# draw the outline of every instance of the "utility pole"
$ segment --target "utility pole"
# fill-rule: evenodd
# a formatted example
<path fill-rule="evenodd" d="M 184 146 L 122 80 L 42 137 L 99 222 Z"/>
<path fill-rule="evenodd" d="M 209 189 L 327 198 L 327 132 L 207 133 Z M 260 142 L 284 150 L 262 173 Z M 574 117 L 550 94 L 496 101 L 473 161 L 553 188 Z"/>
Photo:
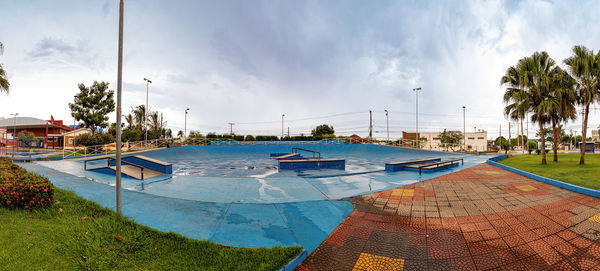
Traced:
<path fill-rule="evenodd" d="M 389 134 L 389 123 L 388 110 L 385 110 L 386 119 L 386 123 L 387 137 L 387 143 L 388 145 L 390 141 Z"/>
<path fill-rule="evenodd" d="M 234 124 L 235 123 L 228 123 L 230 126 L 230 135 L 233 136 L 232 127 Z"/>
<path fill-rule="evenodd" d="M 421 87 L 417 87 L 419 88 L 413 88 L 414 93 L 415 91 L 416 97 L 416 134 L 417 148 L 420 148 L 420 138 L 418 126 L 418 91 L 421 90 Z"/>
<path fill-rule="evenodd" d="M 117 127 L 116 136 L 116 205 L 117 213 L 121 215 L 122 204 L 121 199 L 121 118 L 122 110 L 121 106 L 122 84 L 122 71 L 123 49 L 123 25 L 124 1 L 120 0 L 119 15 L 119 26 L 118 49 L 118 67 L 117 90 L 117 99 L 116 122 L 116 129 Z"/>
<path fill-rule="evenodd" d="M 373 130 L 372 125 L 372 112 L 373 111 L 369 110 L 370 117 L 369 132 L 369 138 L 371 141 L 372 143 L 372 128 Z"/>
<path fill-rule="evenodd" d="M 281 128 L 282 126 L 281 131 L 281 139 L 283 139 L 284 135 L 284 118 L 285 114 L 282 114 L 282 124 Z"/>
<path fill-rule="evenodd" d="M 502 140 L 502 135 L 501 131 L 502 133 L 501 127 L 501 123 L 499 126 L 499 142 L 500 152 L 502 149 L 502 143 L 501 138 Z"/>
<path fill-rule="evenodd" d="M 463 149 L 466 153 L 466 117 L 465 110 L 466 112 L 466 108 L 463 104 L 462 108 L 463 110 Z"/>
<path fill-rule="evenodd" d="M 290 128 L 288 125 L 287 130 L 287 135 L 289 139 L 290 136 Z"/>

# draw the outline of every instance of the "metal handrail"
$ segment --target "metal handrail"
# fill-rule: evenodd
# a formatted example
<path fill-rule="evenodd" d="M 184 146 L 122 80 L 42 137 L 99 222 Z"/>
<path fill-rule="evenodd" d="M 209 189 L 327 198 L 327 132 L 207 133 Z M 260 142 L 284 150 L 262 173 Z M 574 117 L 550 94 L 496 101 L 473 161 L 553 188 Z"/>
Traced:
<path fill-rule="evenodd" d="M 443 164 L 448 163 L 452 163 L 457 161 L 461 161 L 461 165 L 464 165 L 464 159 L 462 158 L 458 158 L 460 159 L 455 159 L 444 161 L 443 161 L 432 163 L 425 164 L 417 166 L 417 167 L 419 171 L 419 175 L 421 175 L 422 171 L 422 168 L 432 166 L 436 166 L 436 168 L 438 168 Z"/>
<path fill-rule="evenodd" d="M 315 158 L 315 154 L 318 154 L 318 159 L 321 159 L 321 153 L 317 151 L 314 151 L 306 149 L 294 147 L 293 149 L 292 147 L 292 153 L 297 153 L 298 150 L 309 152 L 313 153 L 313 158 Z"/>

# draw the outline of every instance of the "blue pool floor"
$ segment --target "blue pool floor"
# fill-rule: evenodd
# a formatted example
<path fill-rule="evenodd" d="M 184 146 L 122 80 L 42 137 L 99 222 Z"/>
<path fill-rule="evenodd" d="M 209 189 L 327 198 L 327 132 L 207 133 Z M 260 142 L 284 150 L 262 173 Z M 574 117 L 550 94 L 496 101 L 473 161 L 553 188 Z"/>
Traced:
<path fill-rule="evenodd" d="M 130 218 L 136 222 L 164 232 L 175 232 L 191 238 L 202 240 L 210 240 L 220 244 L 241 247 L 265 247 L 301 245 L 311 253 L 353 209 L 352 204 L 346 201 L 328 200 L 265 204 L 257 203 L 224 203 L 193 201 L 163 197 L 134 191 L 124 190 L 122 195 L 123 201 L 123 215 Z M 40 164 L 19 164 L 26 169 L 48 177 L 57 187 L 72 191 L 86 199 L 91 200 L 105 207 L 116 209 L 114 186 L 93 182 L 85 178 L 76 176 L 39 165 Z"/>

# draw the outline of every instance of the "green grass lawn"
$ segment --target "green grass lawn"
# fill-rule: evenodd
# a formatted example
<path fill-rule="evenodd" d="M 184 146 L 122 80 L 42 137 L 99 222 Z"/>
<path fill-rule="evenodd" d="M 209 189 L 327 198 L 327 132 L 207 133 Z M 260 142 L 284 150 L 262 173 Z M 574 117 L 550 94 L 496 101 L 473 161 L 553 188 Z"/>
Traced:
<path fill-rule="evenodd" d="M 301 247 L 277 247 L 269 249 L 254 249 L 225 247 L 211 242 L 190 239 L 174 233 L 163 233 L 135 223 L 119 216 L 113 211 L 86 200 L 69 191 L 56 188 L 55 196 L 58 203 L 46 209 L 40 209 L 29 212 L 20 209 L 12 210 L 0 207 L 0 270 L 79 270 L 84 269 L 155 270 L 277 270 L 300 253 Z"/>
<path fill-rule="evenodd" d="M 580 154 L 570 153 L 568 154 L 558 153 L 558 162 L 553 162 L 553 155 L 551 152 L 547 154 L 547 165 L 541 165 L 541 155 L 531 154 L 533 155 L 515 155 L 509 158 L 497 161 L 511 167 L 527 171 L 538 175 L 573 184 L 584 187 L 600 190 L 600 182 L 598 178 L 600 170 L 600 154 L 585 154 L 585 165 L 579 165 Z"/>

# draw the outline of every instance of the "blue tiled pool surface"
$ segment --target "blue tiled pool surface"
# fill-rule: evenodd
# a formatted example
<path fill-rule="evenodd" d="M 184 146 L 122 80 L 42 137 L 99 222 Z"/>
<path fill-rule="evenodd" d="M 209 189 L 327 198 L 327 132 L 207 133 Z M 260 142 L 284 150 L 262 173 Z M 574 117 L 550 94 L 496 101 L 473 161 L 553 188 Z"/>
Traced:
<path fill-rule="evenodd" d="M 397 187 L 433 178 L 485 162 L 490 156 L 462 155 L 372 145 L 329 145 L 266 146 L 191 146 L 147 152 L 142 155 L 172 163 L 174 175 L 166 175 L 143 181 L 123 177 L 123 214 L 137 222 L 162 231 L 173 231 L 188 237 L 202 240 L 206 239 L 225 245 L 243 247 L 263 247 L 301 245 L 310 252 L 316 248 L 353 209 L 352 204 L 342 199 L 353 196 Z M 114 176 L 83 170 L 83 161 L 49 161 L 20 165 L 28 169 L 49 177 L 56 186 L 73 191 L 86 199 L 95 201 L 103 206 L 115 209 Z M 269 156 L 271 152 L 289 152 L 290 147 L 301 147 L 320 151 L 325 158 L 346 158 L 346 170 L 323 170 L 278 172 Z M 453 158 L 465 158 L 464 166 L 420 176 L 415 172 L 402 171 L 393 173 L 383 171 L 386 162 L 392 162 L 428 158 L 432 157 Z"/>

